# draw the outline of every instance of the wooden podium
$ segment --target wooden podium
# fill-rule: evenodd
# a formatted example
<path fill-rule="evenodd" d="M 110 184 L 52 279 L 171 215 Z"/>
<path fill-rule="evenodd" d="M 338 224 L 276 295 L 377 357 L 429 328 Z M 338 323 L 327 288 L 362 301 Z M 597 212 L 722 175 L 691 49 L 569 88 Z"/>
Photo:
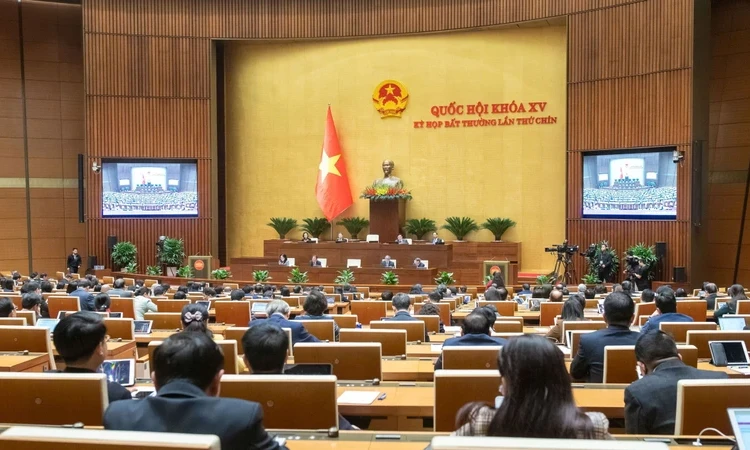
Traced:
<path fill-rule="evenodd" d="M 381 242 L 393 242 L 400 233 L 402 228 L 405 223 L 405 200 L 402 199 L 398 200 L 370 200 L 370 234 L 378 234 Z"/>
<path fill-rule="evenodd" d="M 212 270 L 212 256 L 189 256 L 188 259 L 189 265 L 193 272 L 193 276 L 196 278 L 210 278 Z"/>

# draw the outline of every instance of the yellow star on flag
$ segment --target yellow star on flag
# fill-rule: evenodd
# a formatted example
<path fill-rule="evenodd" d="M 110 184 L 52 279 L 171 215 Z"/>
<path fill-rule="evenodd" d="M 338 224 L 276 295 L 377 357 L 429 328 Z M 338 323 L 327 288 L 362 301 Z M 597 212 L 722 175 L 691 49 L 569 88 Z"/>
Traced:
<path fill-rule="evenodd" d="M 319 167 L 320 172 L 321 170 L 321 181 L 325 181 L 326 177 L 329 173 L 341 176 L 339 171 L 336 166 L 336 164 L 339 159 L 341 155 L 339 154 L 332 157 L 329 157 L 324 149 L 322 153 L 321 161 Z"/>

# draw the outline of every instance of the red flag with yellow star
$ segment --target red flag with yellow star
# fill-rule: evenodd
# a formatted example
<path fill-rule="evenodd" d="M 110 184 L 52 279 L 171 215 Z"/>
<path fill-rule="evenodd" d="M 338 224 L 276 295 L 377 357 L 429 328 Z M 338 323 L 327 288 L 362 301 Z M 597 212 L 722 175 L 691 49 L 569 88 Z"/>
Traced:
<path fill-rule="evenodd" d="M 328 106 L 324 138 L 316 186 L 316 197 L 323 214 L 329 221 L 338 216 L 353 204 L 343 153 L 340 147 L 330 106 Z"/>

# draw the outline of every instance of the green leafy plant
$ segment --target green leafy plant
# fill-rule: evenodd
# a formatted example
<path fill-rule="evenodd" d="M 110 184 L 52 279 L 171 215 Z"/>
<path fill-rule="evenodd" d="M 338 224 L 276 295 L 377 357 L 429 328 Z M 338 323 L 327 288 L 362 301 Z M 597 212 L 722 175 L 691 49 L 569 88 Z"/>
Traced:
<path fill-rule="evenodd" d="M 157 252 L 157 258 L 160 264 L 170 267 L 177 267 L 182 265 L 186 256 L 185 253 L 184 241 L 182 239 L 172 238 L 166 238 L 160 247 Z"/>
<path fill-rule="evenodd" d="M 352 239 L 358 239 L 359 233 L 367 227 L 370 223 L 370 221 L 362 217 L 348 217 L 341 220 L 337 222 L 337 225 L 345 226 L 344 227 L 350 235 Z"/>
<path fill-rule="evenodd" d="M 472 232 L 479 230 L 479 227 L 475 221 L 468 217 L 462 217 L 452 216 L 447 218 L 446 217 L 446 222 L 441 228 L 447 230 L 456 236 L 457 241 L 463 241 L 465 236 Z"/>
<path fill-rule="evenodd" d="M 274 229 L 279 236 L 279 239 L 285 239 L 286 235 L 297 227 L 298 223 L 296 219 L 284 217 L 272 217 L 267 225 L 268 226 Z"/>
<path fill-rule="evenodd" d="M 121 269 L 121 272 L 128 273 L 136 273 L 137 271 L 137 264 L 134 260 L 128 264 L 128 265 Z"/>
<path fill-rule="evenodd" d="M 537 285 L 543 286 L 541 285 L 551 284 L 555 281 L 555 277 L 550 275 L 538 275 L 536 279 Z"/>
<path fill-rule="evenodd" d="M 456 283 L 455 279 L 453 277 L 453 273 L 445 271 L 441 271 L 435 279 L 434 279 L 436 284 L 443 284 L 447 286 L 452 285 Z"/>
<path fill-rule="evenodd" d="M 493 234 L 495 241 L 502 241 L 502 236 L 507 230 L 516 225 L 516 222 L 508 218 L 492 217 L 494 218 L 487 218 L 485 222 L 481 224 L 481 228 L 489 231 Z"/>
<path fill-rule="evenodd" d="M 437 226 L 435 221 L 427 218 L 422 218 L 418 219 L 407 219 L 404 229 L 407 235 L 414 235 L 418 240 L 422 240 L 425 235 L 429 233 L 437 230 Z"/>
<path fill-rule="evenodd" d="M 212 278 L 221 280 L 226 279 L 231 277 L 231 272 L 225 269 L 220 268 L 212 271 L 211 274 Z"/>
<path fill-rule="evenodd" d="M 602 255 L 601 249 L 602 245 L 607 245 L 607 251 L 611 256 L 612 264 L 610 270 L 605 276 L 605 280 L 600 280 L 600 282 L 612 279 L 617 279 L 619 276 L 619 259 L 616 250 L 610 247 L 608 241 L 604 240 L 594 244 L 596 247 L 595 251 L 587 256 L 589 267 L 588 273 L 597 277 L 598 279 L 598 265 Z"/>
<path fill-rule="evenodd" d="M 193 277 L 193 272 L 192 268 L 188 265 L 185 265 L 185 266 L 178 267 L 180 268 L 176 271 L 177 276 L 180 277 L 185 278 L 189 278 Z"/>
<path fill-rule="evenodd" d="M 136 263 L 137 249 L 133 243 L 128 241 L 123 241 L 114 245 L 111 254 L 112 261 L 114 265 L 121 269 L 127 268 L 129 266 Z"/>
<path fill-rule="evenodd" d="M 331 225 L 329 221 L 326 218 L 320 217 L 318 218 L 307 218 L 303 219 L 304 225 L 302 226 L 302 230 L 308 232 L 311 236 L 315 238 L 319 238 Z"/>
<path fill-rule="evenodd" d="M 159 276 L 163 274 L 162 270 L 160 266 L 147 266 L 146 271 L 146 275 L 157 276 Z"/>
<path fill-rule="evenodd" d="M 252 272 L 253 278 L 256 283 L 265 283 L 272 279 L 271 278 L 269 274 L 269 271 L 265 270 L 257 270 Z"/>
<path fill-rule="evenodd" d="M 399 278 L 397 274 L 395 272 L 391 271 L 386 271 L 388 272 L 384 272 L 381 276 L 381 284 L 386 285 L 397 285 L 399 282 Z"/>
<path fill-rule="evenodd" d="M 642 243 L 632 246 L 626 251 L 625 256 L 631 255 L 636 257 L 643 261 L 645 267 L 643 271 L 642 276 L 649 280 L 652 280 L 654 276 L 654 269 L 657 262 L 657 259 L 654 246 L 648 246 Z"/>
<path fill-rule="evenodd" d="M 598 277 L 596 274 L 587 273 L 589 274 L 585 274 L 582 278 L 582 282 L 587 285 L 593 285 L 601 283 L 601 279 L 600 281 Z"/>
<path fill-rule="evenodd" d="M 295 284 L 308 283 L 309 279 L 307 272 L 302 272 L 297 266 L 290 271 L 290 275 L 288 281 Z"/>
<path fill-rule="evenodd" d="M 355 277 L 353 271 L 350 269 L 345 269 L 337 272 L 338 276 L 334 279 L 334 283 L 341 285 L 354 283 Z"/>

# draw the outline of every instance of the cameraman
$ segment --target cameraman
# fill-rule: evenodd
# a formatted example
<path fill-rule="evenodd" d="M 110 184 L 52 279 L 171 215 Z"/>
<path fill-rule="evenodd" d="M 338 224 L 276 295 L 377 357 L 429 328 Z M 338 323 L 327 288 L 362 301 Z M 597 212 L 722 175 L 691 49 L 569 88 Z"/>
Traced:
<path fill-rule="evenodd" d="M 598 276 L 599 280 L 603 283 L 608 282 L 607 277 L 610 273 L 612 268 L 613 261 L 612 256 L 608 250 L 607 244 L 602 244 L 600 250 L 600 256 L 599 261 L 597 267 Z"/>
<path fill-rule="evenodd" d="M 638 263 L 633 264 L 628 261 L 628 268 L 625 273 L 628 275 L 628 279 L 632 281 L 637 287 L 637 291 L 642 291 L 648 287 L 648 281 L 644 274 L 645 274 L 646 266 L 642 259 L 635 257 L 631 257 Z"/>

